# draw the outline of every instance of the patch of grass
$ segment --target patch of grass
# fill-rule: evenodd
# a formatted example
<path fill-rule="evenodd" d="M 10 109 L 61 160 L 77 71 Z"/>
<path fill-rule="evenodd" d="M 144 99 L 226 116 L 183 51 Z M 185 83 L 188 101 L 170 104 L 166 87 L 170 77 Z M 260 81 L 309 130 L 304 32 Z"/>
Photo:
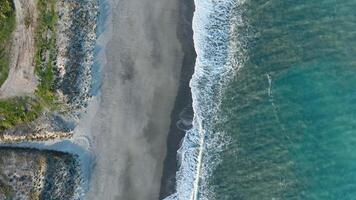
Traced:
<path fill-rule="evenodd" d="M 14 98 L 5 100 L 0 100 L 0 131 L 3 131 L 10 128 L 23 123 L 35 120 L 41 113 L 43 111 L 43 107 L 41 103 L 38 101 L 32 98 L 28 97 L 18 97 Z"/>
<path fill-rule="evenodd" d="M 55 26 L 57 19 L 57 15 L 55 9 L 55 0 L 38 0 L 37 6 L 40 14 L 39 19 L 36 35 L 36 49 L 37 49 L 35 57 L 35 69 L 36 73 L 40 80 L 39 86 L 36 91 L 36 95 L 45 105 L 47 107 L 51 109 L 56 108 L 56 98 L 54 86 L 55 74 L 54 69 L 54 65 L 56 57 L 56 48 L 55 44 L 56 40 L 55 30 Z"/>
<path fill-rule="evenodd" d="M 32 18 L 31 13 L 29 10 L 26 14 L 24 21 L 25 23 L 26 28 L 29 28 L 32 22 Z"/>
<path fill-rule="evenodd" d="M 0 54 L 0 84 L 1 86 L 6 79 L 8 75 L 9 67 L 9 52 L 11 44 L 11 35 L 15 27 L 16 22 L 15 17 L 15 10 L 13 2 L 10 0 L 0 0 Z"/>

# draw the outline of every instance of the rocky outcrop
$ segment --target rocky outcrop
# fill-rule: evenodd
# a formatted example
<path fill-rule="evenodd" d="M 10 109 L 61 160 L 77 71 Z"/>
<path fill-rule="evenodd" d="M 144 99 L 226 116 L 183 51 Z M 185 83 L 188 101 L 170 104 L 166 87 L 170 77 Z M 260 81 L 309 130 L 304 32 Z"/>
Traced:
<path fill-rule="evenodd" d="M 56 82 L 56 88 L 59 94 L 71 108 L 71 113 L 77 113 L 87 106 L 87 102 L 91 95 L 90 92 L 92 80 L 91 70 L 94 60 L 93 56 L 96 37 L 96 28 L 98 9 L 98 5 L 97 1 L 59 0 L 61 1 L 57 1 L 56 8 L 59 16 L 57 26 L 57 47 L 58 51 L 57 58 L 57 65 L 58 74 Z"/>
<path fill-rule="evenodd" d="M 82 195 L 81 184 L 81 173 L 77 157 L 70 154 L 52 151 L 44 151 L 31 149 L 15 148 L 10 148 L 2 147 L 0 151 L 0 199 L 36 200 L 44 199 L 49 200 L 59 199 L 72 200 L 76 200 Z"/>

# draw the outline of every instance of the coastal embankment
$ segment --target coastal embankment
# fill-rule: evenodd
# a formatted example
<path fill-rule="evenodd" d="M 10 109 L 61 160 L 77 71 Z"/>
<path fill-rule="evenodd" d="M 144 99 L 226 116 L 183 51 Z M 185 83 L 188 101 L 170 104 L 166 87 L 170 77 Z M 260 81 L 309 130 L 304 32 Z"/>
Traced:
<path fill-rule="evenodd" d="M 98 59 L 104 61 L 102 82 L 98 111 L 92 119 L 87 121 L 90 132 L 91 145 L 90 149 L 94 155 L 95 162 L 91 182 L 91 187 L 86 199 L 125 200 L 155 200 L 159 198 L 160 185 L 163 167 L 163 163 L 166 153 L 166 143 L 171 121 L 170 115 L 174 105 L 178 90 L 183 56 L 181 44 L 177 36 L 177 31 L 179 20 L 179 1 L 151 0 L 147 1 L 137 0 L 123 0 L 121 1 L 107 1 L 107 22 L 106 31 L 98 41 L 107 41 L 105 48 L 105 58 Z"/>

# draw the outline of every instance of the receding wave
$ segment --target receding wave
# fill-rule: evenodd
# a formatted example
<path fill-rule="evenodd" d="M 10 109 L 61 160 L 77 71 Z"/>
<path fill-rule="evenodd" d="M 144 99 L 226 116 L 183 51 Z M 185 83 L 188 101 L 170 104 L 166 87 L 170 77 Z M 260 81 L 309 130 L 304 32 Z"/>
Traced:
<path fill-rule="evenodd" d="M 229 141 L 228 137 L 222 132 L 213 131 L 212 128 L 217 120 L 217 113 L 219 110 L 220 102 L 225 86 L 242 65 L 244 54 L 243 45 L 236 30 L 240 24 L 244 23 L 239 11 L 243 2 L 238 0 L 195 0 L 195 5 L 196 9 L 193 20 L 194 40 L 197 57 L 194 74 L 191 80 L 190 85 L 192 92 L 194 116 L 192 127 L 186 134 L 181 147 L 178 152 L 178 159 L 180 163 L 180 168 L 177 174 L 176 193 L 166 198 L 165 200 L 178 200 L 215 199 L 212 188 L 208 185 L 208 178 L 211 171 L 219 162 L 218 152 L 222 150 Z"/>

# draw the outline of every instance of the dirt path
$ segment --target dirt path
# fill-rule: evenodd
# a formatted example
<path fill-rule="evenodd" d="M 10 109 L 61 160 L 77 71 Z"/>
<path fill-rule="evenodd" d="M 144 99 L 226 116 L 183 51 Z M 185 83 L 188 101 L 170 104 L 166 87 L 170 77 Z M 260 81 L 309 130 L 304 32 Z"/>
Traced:
<path fill-rule="evenodd" d="M 33 60 L 35 52 L 35 46 L 34 29 L 37 17 L 36 0 L 14 0 L 15 7 L 16 13 L 16 28 L 14 32 L 13 38 L 13 42 L 11 52 L 10 68 L 8 77 L 0 89 L 0 98 L 7 98 L 16 96 L 29 95 L 33 94 L 36 88 L 37 82 L 36 77 L 34 73 L 34 64 Z"/>

